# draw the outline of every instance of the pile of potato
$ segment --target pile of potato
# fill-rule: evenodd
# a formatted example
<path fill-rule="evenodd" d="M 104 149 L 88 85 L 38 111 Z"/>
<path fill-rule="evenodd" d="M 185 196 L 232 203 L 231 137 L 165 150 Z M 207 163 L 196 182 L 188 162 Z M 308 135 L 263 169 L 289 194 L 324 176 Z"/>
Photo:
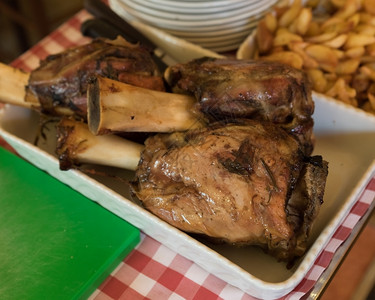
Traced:
<path fill-rule="evenodd" d="M 255 37 L 255 57 L 264 60 L 278 61 L 286 63 L 296 68 L 305 70 L 311 80 L 315 91 L 337 99 L 375 114 L 375 0 L 310 0 L 303 5 L 300 0 L 295 0 L 293 3 L 277 7 L 259 22 Z"/>

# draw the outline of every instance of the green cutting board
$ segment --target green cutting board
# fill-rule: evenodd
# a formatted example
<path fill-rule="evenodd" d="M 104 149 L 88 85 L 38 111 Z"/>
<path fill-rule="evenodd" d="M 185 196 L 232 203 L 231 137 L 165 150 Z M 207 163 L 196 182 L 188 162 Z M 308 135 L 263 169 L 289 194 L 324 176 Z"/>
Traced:
<path fill-rule="evenodd" d="M 76 299 L 87 298 L 133 248 L 140 241 L 140 233 L 138 229 L 54 178 L 15 155 L 0 147 L 0 299 L 39 299 Z"/>

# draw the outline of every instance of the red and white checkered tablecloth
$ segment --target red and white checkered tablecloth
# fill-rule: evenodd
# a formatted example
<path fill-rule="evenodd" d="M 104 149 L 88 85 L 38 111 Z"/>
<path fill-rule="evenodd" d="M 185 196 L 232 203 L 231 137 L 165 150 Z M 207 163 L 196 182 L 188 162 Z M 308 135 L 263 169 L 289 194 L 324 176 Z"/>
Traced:
<path fill-rule="evenodd" d="M 174 252 L 149 236 L 142 234 L 141 243 L 121 263 L 90 297 L 91 300 L 136 299 L 203 299 L 207 300 L 214 299 L 256 299 L 251 296 L 232 286 L 204 270 L 193 262 Z M 336 251 L 348 237 L 359 220 L 367 211 L 375 197 L 375 174 L 349 213 L 337 230 L 301 283 L 290 293 L 281 299 L 299 299 L 305 295 L 312 289 L 319 278 L 330 263 Z M 69 47 L 86 43 L 90 40 L 82 36 L 80 32 L 80 24 L 91 16 L 83 10 L 13 62 L 12 66 L 28 71 L 32 70 L 39 65 L 39 60 L 50 54 L 59 52 Z"/>

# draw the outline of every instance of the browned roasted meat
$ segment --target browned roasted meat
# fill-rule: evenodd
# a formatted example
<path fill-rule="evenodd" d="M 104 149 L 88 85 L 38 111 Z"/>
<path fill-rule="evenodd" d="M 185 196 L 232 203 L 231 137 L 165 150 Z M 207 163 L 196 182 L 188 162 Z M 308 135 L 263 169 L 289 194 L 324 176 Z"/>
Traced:
<path fill-rule="evenodd" d="M 251 244 L 261 246 L 279 259 L 288 261 L 303 254 L 306 248 L 306 242 L 310 229 L 322 202 L 327 174 L 327 164 L 320 156 L 306 157 L 302 152 L 297 140 L 280 128 L 272 123 L 248 120 L 238 124 L 216 125 L 183 133 L 159 134 L 146 140 L 146 148 L 142 153 L 132 190 L 135 196 L 142 201 L 145 208 L 177 228 L 190 233 L 200 234 L 232 244 L 243 245 Z"/>
<path fill-rule="evenodd" d="M 51 55 L 41 62 L 40 67 L 31 72 L 26 95 L 26 101 L 31 102 L 40 103 L 41 110 L 49 114 L 66 115 L 75 114 L 84 118 L 86 117 L 87 109 L 86 97 L 87 85 L 87 80 L 91 75 L 95 74 L 134 85 L 146 88 L 163 91 L 165 89 L 163 80 L 154 63 L 149 52 L 137 45 L 130 44 L 120 37 L 114 41 L 99 39 L 94 40 L 90 43 L 85 45 L 69 49 L 56 55 Z"/>
<path fill-rule="evenodd" d="M 178 64 L 167 69 L 164 76 L 174 92 L 193 94 L 199 102 L 197 108 L 211 120 L 245 118 L 250 118 L 260 120 L 266 120 L 278 124 L 289 132 L 298 137 L 307 155 L 311 154 L 313 146 L 312 137 L 313 120 L 311 116 L 314 110 L 314 104 L 311 97 L 311 89 L 306 75 L 302 72 L 286 65 L 272 62 L 250 61 L 229 59 L 203 58 L 184 64 Z"/>

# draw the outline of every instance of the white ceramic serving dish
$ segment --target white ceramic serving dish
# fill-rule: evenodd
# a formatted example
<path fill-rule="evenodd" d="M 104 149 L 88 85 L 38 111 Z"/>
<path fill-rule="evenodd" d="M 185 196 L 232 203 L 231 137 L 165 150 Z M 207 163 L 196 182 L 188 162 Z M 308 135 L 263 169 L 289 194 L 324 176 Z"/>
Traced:
<path fill-rule="evenodd" d="M 192 260 L 211 273 L 255 297 L 263 299 L 274 299 L 282 296 L 294 289 L 303 278 L 352 206 L 369 178 L 375 175 L 374 153 L 375 143 L 375 117 L 317 95 L 313 95 L 316 103 L 315 122 L 316 145 L 315 154 L 321 154 L 329 163 L 329 172 L 323 206 L 313 229 L 308 252 L 295 265 L 292 269 L 287 269 L 285 264 L 278 262 L 255 247 L 242 248 L 240 249 L 227 246 L 213 246 L 194 239 L 157 218 L 129 199 L 128 187 L 123 183 L 108 177 L 87 175 L 79 171 L 60 171 L 58 161 L 54 155 L 54 131 L 50 130 L 46 140 L 40 139 L 38 146 L 32 145 L 39 128 L 39 115 L 29 110 L 8 105 L 0 114 L 0 135 L 17 150 L 20 155 L 32 163 L 140 229 L 144 232 L 180 254 Z M 109 167 L 108 171 L 131 179 L 134 173 Z"/>
<path fill-rule="evenodd" d="M 259 1 L 252 4 L 243 3 L 243 5 L 238 7 L 236 6 L 230 6 L 221 10 L 217 10 L 214 12 L 205 13 L 201 11 L 197 11 L 192 13 L 188 13 L 184 10 L 177 12 L 165 12 L 163 9 L 164 5 L 159 4 L 159 8 L 150 8 L 133 0 L 120 0 L 121 4 L 123 4 L 125 8 L 132 10 L 132 14 L 136 14 L 140 17 L 148 20 L 148 17 L 156 17 L 158 21 L 163 22 L 168 20 L 172 21 L 181 22 L 187 21 L 189 23 L 181 23 L 190 26 L 197 22 L 204 22 L 199 24 L 206 25 L 206 21 L 213 20 L 217 23 L 225 22 L 229 17 L 231 21 L 233 17 L 241 18 L 245 18 L 256 15 L 261 11 L 269 8 L 270 5 L 274 4 L 274 0 Z M 232 3 L 238 3 L 237 1 Z"/>
<path fill-rule="evenodd" d="M 254 28 L 257 22 L 278 0 L 251 1 L 251 3 L 247 3 L 242 1 L 219 1 L 223 6 L 216 6 L 216 10 L 211 10 L 215 6 L 214 1 L 207 2 L 195 2 L 181 3 L 174 1 L 148 2 L 144 6 L 141 0 L 109 0 L 109 4 L 113 11 L 129 22 L 136 21 L 157 28 L 178 38 L 182 38 L 188 41 L 217 52 L 227 51 L 236 49 L 243 40 Z M 210 10 L 198 11 L 199 4 L 212 5 L 203 7 Z M 238 38 L 237 40 L 230 42 L 231 34 L 237 34 Z M 190 12 L 184 11 L 185 4 L 189 4 Z M 215 42 L 209 42 L 204 39 L 215 38 Z M 181 4 L 175 7 L 172 4 Z"/>
<path fill-rule="evenodd" d="M 162 29 L 170 29 L 184 31 L 197 30 L 208 30 L 212 31 L 219 30 L 241 26 L 248 24 L 248 18 L 259 15 L 257 14 L 262 11 L 263 7 L 257 10 L 255 15 L 251 14 L 242 16 L 231 16 L 224 18 L 219 19 L 199 20 L 193 21 L 189 20 L 167 19 L 161 16 L 147 15 L 134 9 L 119 1 L 111 0 L 110 3 L 117 3 L 114 10 L 118 13 L 123 16 L 127 19 L 135 18 L 147 24 L 149 24 Z"/>
<path fill-rule="evenodd" d="M 253 5 L 270 1 L 270 0 L 234 0 L 201 1 L 186 1 L 152 0 L 132 0 L 132 1 L 143 4 L 145 6 L 149 6 L 158 10 L 162 10 L 179 13 L 214 13 L 227 10 L 235 9 L 246 6 L 251 6 Z"/>
<path fill-rule="evenodd" d="M 179 19 L 166 18 L 164 15 L 156 15 L 146 14 L 128 6 L 123 3 L 118 3 L 122 10 L 144 22 L 160 28 L 174 29 L 179 28 L 177 29 L 188 31 L 192 28 L 200 29 L 203 30 L 207 29 L 212 30 L 217 30 L 229 28 L 246 25 L 249 19 L 253 17 L 259 16 L 262 12 L 268 8 L 268 6 L 264 6 L 256 7 L 248 13 L 244 14 L 234 15 L 230 15 L 225 17 L 217 18 L 210 18 L 204 19 L 195 17 L 195 20 Z"/>
<path fill-rule="evenodd" d="M 144 7 L 160 11 L 172 13 L 185 14 L 200 14 L 215 13 L 233 9 L 241 8 L 245 6 L 250 5 L 259 0 L 248 0 L 240 1 L 220 2 L 212 3 L 212 1 L 202 1 L 194 3 L 190 2 L 176 1 L 170 2 L 165 2 L 161 0 L 133 0 L 134 3 L 138 3 Z"/>

